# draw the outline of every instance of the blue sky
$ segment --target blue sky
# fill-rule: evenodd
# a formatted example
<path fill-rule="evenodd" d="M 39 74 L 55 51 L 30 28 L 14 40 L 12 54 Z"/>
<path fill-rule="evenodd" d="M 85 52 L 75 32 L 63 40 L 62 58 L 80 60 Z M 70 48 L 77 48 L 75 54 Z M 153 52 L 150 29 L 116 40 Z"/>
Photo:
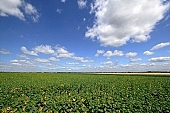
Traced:
<path fill-rule="evenodd" d="M 139 1 L 133 0 L 129 1 L 125 0 L 89 0 L 91 1 L 83 0 L 51 0 L 50 2 L 46 0 L 17 0 L 13 1 L 9 0 L 1 0 L 0 3 L 0 71 L 58 71 L 98 72 L 145 71 L 170 71 L 170 0 L 154 0 L 150 1 L 146 0 Z"/>

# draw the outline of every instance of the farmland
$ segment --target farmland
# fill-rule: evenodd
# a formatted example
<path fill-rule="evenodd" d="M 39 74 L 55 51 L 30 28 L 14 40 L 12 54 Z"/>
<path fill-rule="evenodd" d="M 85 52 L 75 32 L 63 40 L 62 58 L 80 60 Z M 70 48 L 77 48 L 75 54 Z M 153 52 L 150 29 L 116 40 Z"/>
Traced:
<path fill-rule="evenodd" d="M 53 113 L 81 112 L 79 113 L 108 112 L 123 113 L 138 112 L 142 113 L 147 112 L 152 112 L 156 113 L 160 112 L 169 113 L 170 111 L 170 77 L 161 75 L 162 76 L 156 76 L 132 75 L 134 76 L 126 75 L 104 75 L 76 73 L 0 73 L 0 112 L 4 113 L 8 112 L 15 113 L 33 112 L 34 113 L 40 112 Z"/>

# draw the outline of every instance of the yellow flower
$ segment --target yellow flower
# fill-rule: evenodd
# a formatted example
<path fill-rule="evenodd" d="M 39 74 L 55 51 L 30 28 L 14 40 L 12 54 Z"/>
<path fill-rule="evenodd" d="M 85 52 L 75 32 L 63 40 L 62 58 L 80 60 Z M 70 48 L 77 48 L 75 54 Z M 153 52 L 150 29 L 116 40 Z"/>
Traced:
<path fill-rule="evenodd" d="M 69 92 L 68 95 L 69 96 L 72 94 Z"/>
<path fill-rule="evenodd" d="M 60 84 L 60 86 L 64 87 L 64 84 Z"/>
<path fill-rule="evenodd" d="M 73 101 L 75 101 L 77 100 L 73 98 Z"/>
<path fill-rule="evenodd" d="M 67 100 L 68 104 L 71 100 L 69 99 Z"/>
<path fill-rule="evenodd" d="M 47 104 L 46 101 L 42 104 L 46 105 Z"/>
<path fill-rule="evenodd" d="M 25 108 L 25 105 L 22 109 L 24 112 L 26 107 Z"/>
<path fill-rule="evenodd" d="M 4 108 L 2 111 L 2 113 L 7 113 L 7 110 Z"/>
<path fill-rule="evenodd" d="M 7 107 L 7 110 L 10 110 L 10 107 Z"/>
<path fill-rule="evenodd" d="M 82 107 L 83 108 L 87 107 L 83 104 Z"/>
<path fill-rule="evenodd" d="M 42 111 L 43 107 L 41 107 L 40 106 L 39 111 Z"/>
<path fill-rule="evenodd" d="M 82 98 L 81 101 L 83 102 L 87 99 Z"/>
<path fill-rule="evenodd" d="M 47 110 L 46 113 L 52 113 L 52 110 Z"/>

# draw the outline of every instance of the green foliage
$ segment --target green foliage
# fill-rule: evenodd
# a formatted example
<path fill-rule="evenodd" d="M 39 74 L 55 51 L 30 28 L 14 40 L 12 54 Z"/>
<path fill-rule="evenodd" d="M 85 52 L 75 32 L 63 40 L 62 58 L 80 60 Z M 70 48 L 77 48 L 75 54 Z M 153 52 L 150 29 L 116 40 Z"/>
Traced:
<path fill-rule="evenodd" d="M 73 73 L 0 73 L 0 112 L 4 113 L 9 112 L 21 113 L 27 112 L 42 113 L 40 112 L 53 113 L 64 113 L 69 112 L 86 113 L 98 113 L 102 112 L 109 113 L 111 112 L 116 113 L 126 113 L 137 112 L 142 113 L 146 112 L 163 113 L 170 113 L 170 77 L 139 76 L 102 75 L 83 74 Z"/>

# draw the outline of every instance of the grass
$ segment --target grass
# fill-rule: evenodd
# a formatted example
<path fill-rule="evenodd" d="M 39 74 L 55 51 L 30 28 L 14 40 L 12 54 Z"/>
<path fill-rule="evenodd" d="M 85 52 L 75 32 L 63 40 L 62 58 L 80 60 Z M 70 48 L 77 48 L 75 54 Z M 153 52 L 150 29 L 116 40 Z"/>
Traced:
<path fill-rule="evenodd" d="M 0 112 L 14 112 L 18 113 L 23 112 L 32 112 L 36 113 L 41 112 L 54 113 L 61 112 L 85 112 L 89 113 L 98 112 L 113 112 L 117 113 L 144 112 L 152 112 L 157 113 L 161 112 L 168 113 L 170 112 L 170 77 L 158 76 L 141 76 L 135 75 L 131 76 L 127 75 L 97 75 L 93 74 L 71 73 L 0 73 Z"/>

